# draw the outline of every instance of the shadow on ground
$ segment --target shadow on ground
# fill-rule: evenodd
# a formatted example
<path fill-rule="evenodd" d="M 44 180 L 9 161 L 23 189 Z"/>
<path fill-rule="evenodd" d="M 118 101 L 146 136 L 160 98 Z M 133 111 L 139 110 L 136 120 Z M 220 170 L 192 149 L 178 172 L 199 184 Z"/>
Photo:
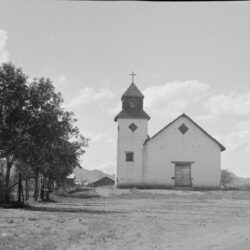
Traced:
<path fill-rule="evenodd" d="M 112 214 L 123 213 L 125 212 L 118 211 L 102 210 L 98 210 L 82 208 L 75 208 L 59 207 L 39 206 L 35 206 L 25 205 L 23 208 L 26 210 L 33 211 L 50 212 L 55 212 L 72 213 L 83 213 L 100 214 Z"/>

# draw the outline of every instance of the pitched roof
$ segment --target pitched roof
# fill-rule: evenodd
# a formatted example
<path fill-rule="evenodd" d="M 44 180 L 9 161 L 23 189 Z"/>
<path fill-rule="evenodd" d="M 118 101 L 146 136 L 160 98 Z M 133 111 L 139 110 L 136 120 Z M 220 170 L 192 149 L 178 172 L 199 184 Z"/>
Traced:
<path fill-rule="evenodd" d="M 122 96 L 122 100 L 123 98 L 124 97 L 144 97 L 144 96 L 135 84 L 132 82 L 128 89 L 125 92 Z"/>
<path fill-rule="evenodd" d="M 115 116 L 114 121 L 117 121 L 118 118 L 131 118 L 144 119 L 148 119 L 149 121 L 150 117 L 144 110 L 140 110 L 135 112 L 129 112 L 129 113 L 124 110 L 122 110 L 119 114 Z"/>
<path fill-rule="evenodd" d="M 182 117 L 185 117 L 186 118 L 191 122 L 197 127 L 205 134 L 217 144 L 221 149 L 221 151 L 227 150 L 226 149 L 226 148 L 214 138 L 202 128 L 188 116 L 184 113 L 183 114 L 179 116 L 167 125 L 154 135 L 150 138 L 149 138 L 143 143 L 145 144 L 149 141 L 156 137 L 158 135 L 163 131 L 177 120 Z"/>
<path fill-rule="evenodd" d="M 115 183 L 115 182 L 112 178 L 105 176 L 107 177 L 104 177 L 92 183 L 91 186 L 99 186 L 114 185 Z"/>

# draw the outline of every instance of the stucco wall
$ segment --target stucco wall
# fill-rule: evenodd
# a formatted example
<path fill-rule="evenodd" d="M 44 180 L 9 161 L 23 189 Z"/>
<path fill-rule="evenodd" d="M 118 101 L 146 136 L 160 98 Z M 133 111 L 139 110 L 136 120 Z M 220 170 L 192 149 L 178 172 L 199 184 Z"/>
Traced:
<path fill-rule="evenodd" d="M 117 166 L 116 181 L 118 177 L 117 186 L 126 185 L 136 185 L 142 181 L 142 166 L 143 156 L 142 152 L 143 148 L 143 144 L 147 138 L 148 120 L 144 119 L 118 119 L 118 124 L 119 128 L 118 131 L 117 154 Z M 125 152 L 130 151 L 134 152 L 134 162 L 125 162 Z M 137 128 L 133 133 L 129 128 L 130 123 L 135 123 Z"/>
<path fill-rule="evenodd" d="M 144 149 L 144 162 L 142 172 L 142 177 L 144 185 L 161 186 L 174 186 L 174 180 L 170 178 L 175 176 L 175 164 L 171 161 L 185 161 L 194 162 L 191 166 L 191 177 L 193 178 L 192 185 L 194 187 L 202 187 L 215 188 L 220 186 L 220 176 L 221 154 L 221 150 L 219 146 L 191 122 L 185 117 L 180 117 L 180 118 L 147 143 Z M 185 134 L 181 133 L 178 128 L 182 123 L 185 123 L 189 129 Z"/>

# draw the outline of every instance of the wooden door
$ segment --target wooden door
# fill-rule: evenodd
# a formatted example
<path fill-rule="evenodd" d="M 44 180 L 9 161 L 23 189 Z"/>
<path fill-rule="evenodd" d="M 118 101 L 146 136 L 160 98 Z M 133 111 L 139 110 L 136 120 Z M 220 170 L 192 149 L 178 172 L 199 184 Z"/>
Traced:
<path fill-rule="evenodd" d="M 191 186 L 191 168 L 190 164 L 176 164 L 175 167 L 175 186 Z"/>

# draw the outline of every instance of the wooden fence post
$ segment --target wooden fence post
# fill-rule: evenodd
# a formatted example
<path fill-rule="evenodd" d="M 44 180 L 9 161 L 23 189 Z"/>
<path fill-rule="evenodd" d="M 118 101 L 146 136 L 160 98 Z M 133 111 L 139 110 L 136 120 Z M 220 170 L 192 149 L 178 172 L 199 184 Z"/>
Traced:
<path fill-rule="evenodd" d="M 21 196 L 22 182 L 22 176 L 20 172 L 19 176 L 18 189 L 18 202 L 21 203 Z"/>

